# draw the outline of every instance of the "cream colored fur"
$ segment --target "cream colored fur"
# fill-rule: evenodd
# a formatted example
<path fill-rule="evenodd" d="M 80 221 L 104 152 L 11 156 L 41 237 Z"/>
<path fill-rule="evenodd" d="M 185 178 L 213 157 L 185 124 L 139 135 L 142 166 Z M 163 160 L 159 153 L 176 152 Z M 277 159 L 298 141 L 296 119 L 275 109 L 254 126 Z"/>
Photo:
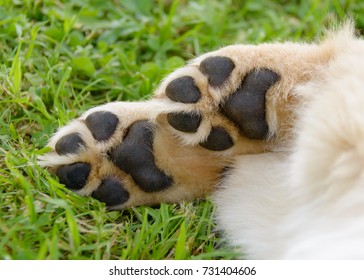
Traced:
<path fill-rule="evenodd" d="M 323 44 L 333 52 L 329 63 L 316 73 L 315 78 L 306 84 L 295 87 L 296 96 L 303 101 L 301 109 L 297 110 L 297 121 L 293 127 L 294 142 L 286 151 L 237 157 L 232 169 L 214 196 L 214 200 L 217 206 L 217 220 L 230 242 L 238 247 L 242 257 L 250 259 L 364 259 L 364 68 L 364 42 L 354 37 L 350 23 L 340 31 L 330 36 Z"/>

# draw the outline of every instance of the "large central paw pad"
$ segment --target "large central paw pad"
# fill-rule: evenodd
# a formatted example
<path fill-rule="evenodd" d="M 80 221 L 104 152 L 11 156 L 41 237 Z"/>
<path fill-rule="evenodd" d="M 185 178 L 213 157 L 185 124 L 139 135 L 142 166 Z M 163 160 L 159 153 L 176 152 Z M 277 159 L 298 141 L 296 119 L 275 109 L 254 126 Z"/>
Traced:
<path fill-rule="evenodd" d="M 269 130 L 266 119 L 266 94 L 269 88 L 277 82 L 279 78 L 278 74 L 270 70 L 264 69 L 258 69 L 260 70 L 255 70 L 247 74 L 243 80 L 241 85 L 222 105 L 222 109 L 224 114 L 235 123 L 237 124 L 243 134 L 247 137 L 253 139 L 264 139 L 267 135 Z"/>
<path fill-rule="evenodd" d="M 171 186 L 173 180 L 156 166 L 153 151 L 153 127 L 146 121 L 139 121 L 132 124 L 122 143 L 115 147 L 109 154 L 112 161 L 122 170 L 131 176 L 139 187 L 146 192 L 155 192 L 163 190 Z"/>

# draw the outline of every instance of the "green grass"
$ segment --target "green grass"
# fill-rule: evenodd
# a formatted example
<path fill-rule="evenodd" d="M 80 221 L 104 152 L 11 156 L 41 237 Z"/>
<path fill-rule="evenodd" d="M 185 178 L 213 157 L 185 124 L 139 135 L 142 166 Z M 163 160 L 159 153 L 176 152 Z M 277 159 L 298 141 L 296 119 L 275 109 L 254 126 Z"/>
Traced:
<path fill-rule="evenodd" d="M 62 186 L 54 176 L 37 166 L 36 157 L 45 152 L 44 147 L 52 132 L 89 108 L 106 102 L 118 100 L 138 100 L 148 98 L 163 77 L 188 60 L 206 51 L 237 42 L 246 43 L 257 43 L 275 40 L 313 40 L 322 34 L 322 26 L 328 26 L 334 18 L 342 19 L 347 13 L 354 16 L 358 29 L 364 28 L 364 1 L 322 0 L 309 1 L 223 0 L 170 1 L 128 0 L 122 1 L 82 0 L 60 1 L 42 0 L 36 1 L 0 0 L 0 139 L 0 259 L 234 259 L 234 250 L 222 242 L 213 219 L 214 208 L 209 200 L 170 205 L 164 204 L 157 208 L 138 207 L 120 212 L 108 212 L 103 204 L 88 198 L 79 197 Z"/>

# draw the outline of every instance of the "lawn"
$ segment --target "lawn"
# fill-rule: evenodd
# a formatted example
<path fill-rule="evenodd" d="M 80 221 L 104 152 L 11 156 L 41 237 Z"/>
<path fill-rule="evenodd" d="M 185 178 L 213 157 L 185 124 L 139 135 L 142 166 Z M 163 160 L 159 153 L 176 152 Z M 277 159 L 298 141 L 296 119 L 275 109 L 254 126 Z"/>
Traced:
<path fill-rule="evenodd" d="M 188 60 L 204 52 L 233 43 L 260 43 L 274 40 L 285 41 L 315 40 L 322 35 L 322 27 L 330 25 L 334 19 L 341 19 L 348 14 L 354 17 L 358 30 L 364 28 L 364 2 L 359 0 L 268 1 L 264 0 L 215 0 L 178 1 L 168 0 L 127 0 L 123 1 L 83 0 L 58 1 L 44 0 L 0 0 L 0 139 L 0 259 L 233 259 L 236 253 L 223 242 L 214 222 L 214 208 L 209 199 L 172 205 L 163 204 L 157 207 L 137 207 L 122 211 L 107 211 L 104 204 L 92 199 L 77 196 L 60 184 L 57 179 L 37 165 L 36 158 L 45 152 L 44 146 L 54 131 L 89 108 L 106 102 L 118 100 L 139 100 L 149 98 L 162 78 Z"/>

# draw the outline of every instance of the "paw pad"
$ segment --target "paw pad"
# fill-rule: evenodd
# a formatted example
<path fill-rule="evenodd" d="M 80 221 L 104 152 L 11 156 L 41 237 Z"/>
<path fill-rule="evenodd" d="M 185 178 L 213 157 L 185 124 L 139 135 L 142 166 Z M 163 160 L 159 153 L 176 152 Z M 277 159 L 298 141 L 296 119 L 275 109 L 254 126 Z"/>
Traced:
<path fill-rule="evenodd" d="M 193 78 L 189 76 L 184 76 L 177 78 L 169 83 L 167 86 L 165 91 L 167 96 L 173 101 L 177 102 L 186 103 L 197 103 L 199 100 L 201 96 L 200 92 L 198 88 L 195 84 L 195 82 Z"/>
<path fill-rule="evenodd" d="M 265 69 L 261 69 L 248 73 L 244 79 L 240 88 L 228 98 L 222 106 L 222 110 L 226 116 L 237 124 L 245 136 L 251 139 L 263 139 L 267 136 L 269 128 L 266 119 L 266 105 L 265 103 L 267 90 L 275 83 L 279 80 L 279 75 L 271 70 Z"/>
<path fill-rule="evenodd" d="M 109 177 L 105 179 L 104 179 L 100 185 L 91 195 L 94 198 L 102 202 L 106 203 L 107 206 L 114 206 L 119 205 L 124 203 L 128 200 L 130 196 L 128 191 L 125 189 L 117 178 Z"/>
<path fill-rule="evenodd" d="M 235 66 L 233 62 L 230 58 L 219 56 L 213 56 L 215 57 L 210 57 L 203 60 L 200 64 L 200 71 L 207 76 L 208 76 L 208 80 L 210 85 L 215 87 L 220 86 L 228 79 Z"/>
<path fill-rule="evenodd" d="M 59 139 L 56 144 L 55 147 L 56 152 L 60 155 L 73 154 L 77 154 L 81 148 L 86 146 L 85 142 L 84 141 L 78 133 L 72 133 L 64 136 Z"/>
<path fill-rule="evenodd" d="M 154 160 L 153 149 L 153 127 L 146 121 L 138 121 L 131 125 L 128 132 L 123 141 L 123 142 L 110 152 L 110 158 L 119 168 L 131 176 L 137 185 L 145 192 L 155 192 L 163 190 L 171 186 L 172 182 L 172 178 L 168 176 L 157 167 Z"/>
<path fill-rule="evenodd" d="M 56 174 L 58 177 L 60 182 L 70 189 L 77 190 L 81 189 L 85 186 L 91 170 L 91 168 L 90 164 L 78 162 L 79 163 L 74 163 L 70 165 L 66 165 L 62 166 L 57 169 Z"/>
<path fill-rule="evenodd" d="M 227 149 L 233 146 L 234 143 L 231 137 L 225 129 L 221 127 L 213 127 L 210 133 L 205 142 L 199 144 L 206 149 L 214 151 L 222 151 Z"/>
<path fill-rule="evenodd" d="M 105 141 L 109 139 L 114 133 L 119 122 L 118 117 L 114 114 L 110 112 L 104 111 L 98 111 L 100 112 L 95 112 L 91 114 L 86 118 L 85 123 L 87 127 L 91 132 L 94 138 L 98 141 Z"/>
<path fill-rule="evenodd" d="M 197 131 L 202 119 L 201 115 L 196 113 L 169 113 L 167 116 L 167 120 L 170 125 L 174 128 L 180 131 L 192 133 Z"/>

